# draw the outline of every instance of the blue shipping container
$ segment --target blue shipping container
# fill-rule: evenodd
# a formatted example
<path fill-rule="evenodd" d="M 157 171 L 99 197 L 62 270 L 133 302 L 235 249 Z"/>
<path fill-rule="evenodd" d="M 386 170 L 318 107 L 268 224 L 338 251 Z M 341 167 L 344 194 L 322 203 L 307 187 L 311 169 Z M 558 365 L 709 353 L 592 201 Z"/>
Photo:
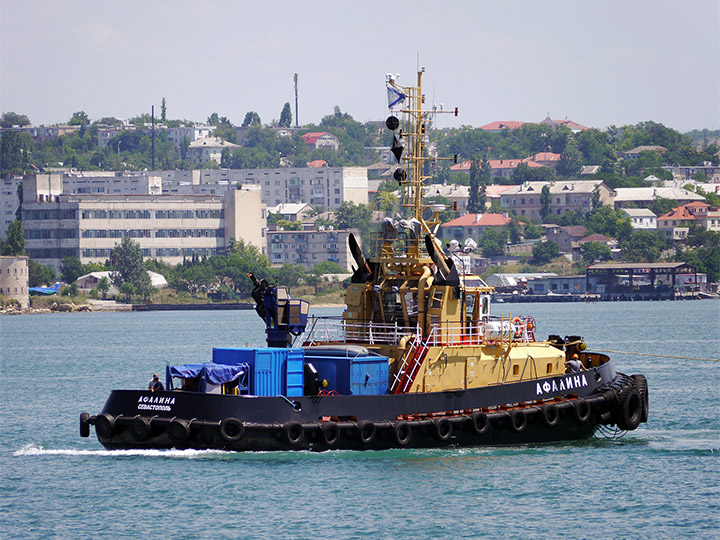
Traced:
<path fill-rule="evenodd" d="M 249 365 L 250 369 L 249 384 L 249 394 L 259 396 L 274 396 L 278 395 L 293 396 L 303 396 L 303 362 L 304 354 L 303 349 L 271 348 L 264 347 L 262 348 L 213 348 L 212 358 L 214 363 L 232 365 L 244 363 Z"/>
<path fill-rule="evenodd" d="M 389 380 L 389 362 L 388 357 L 378 356 L 365 356 L 353 358 L 350 370 L 350 375 L 351 391 L 353 395 L 379 395 L 387 393 Z"/>

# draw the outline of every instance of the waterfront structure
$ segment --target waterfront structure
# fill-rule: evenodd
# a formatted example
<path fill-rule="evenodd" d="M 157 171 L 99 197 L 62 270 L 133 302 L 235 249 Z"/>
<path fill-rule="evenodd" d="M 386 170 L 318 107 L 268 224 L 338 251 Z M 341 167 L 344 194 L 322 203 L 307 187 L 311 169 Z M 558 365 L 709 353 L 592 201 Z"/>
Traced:
<path fill-rule="evenodd" d="M 541 217 L 542 206 L 541 201 L 542 190 L 546 185 L 549 189 L 550 201 L 549 209 L 551 215 L 561 215 L 569 211 L 580 211 L 588 212 L 593 209 L 593 202 L 596 192 L 601 204 L 612 205 L 615 192 L 601 180 L 572 180 L 570 181 L 536 182 L 526 182 L 519 186 L 515 186 L 501 194 L 501 206 L 519 216 Z"/>
<path fill-rule="evenodd" d="M 622 211 L 630 217 L 632 227 L 636 229 L 657 229 L 657 215 L 647 208 L 623 208 Z"/>
<path fill-rule="evenodd" d="M 612 202 L 614 209 L 623 209 L 629 207 L 647 208 L 656 200 L 660 198 L 669 199 L 677 202 L 678 206 L 698 201 L 705 202 L 705 198 L 702 196 L 682 188 L 662 187 L 630 187 L 628 188 L 615 188 L 615 196 Z"/>
<path fill-rule="evenodd" d="M 29 283 L 28 260 L 28 256 L 0 256 L 0 295 L 9 300 L 16 300 L 19 304 L 21 309 L 26 309 L 29 305 Z"/>
<path fill-rule="evenodd" d="M 575 295 L 584 294 L 586 290 L 586 279 L 585 275 L 558 276 L 556 275 L 548 275 L 532 279 L 528 284 L 530 294 L 541 295 L 553 294 L 564 295 L 572 294 Z"/>
<path fill-rule="evenodd" d="M 287 264 L 293 264 L 300 265 L 307 270 L 311 270 L 316 264 L 326 261 L 335 262 L 346 271 L 352 271 L 351 263 L 352 259 L 348 240 L 349 232 L 345 230 L 335 230 L 331 228 L 316 228 L 311 224 L 305 224 L 302 230 L 287 231 L 278 229 L 274 227 L 268 231 L 268 256 L 271 263 L 276 266 Z"/>
<path fill-rule="evenodd" d="M 177 264 L 194 255 L 207 256 L 225 253 L 232 240 L 242 240 L 257 247 L 264 253 L 266 246 L 265 229 L 266 218 L 265 207 L 261 202 L 259 189 L 252 185 L 217 195 L 58 195 L 47 201 L 26 202 L 23 206 L 23 221 L 27 254 L 36 261 L 59 269 L 63 257 L 70 256 L 78 257 L 82 263 L 103 262 L 109 257 L 110 251 L 126 235 L 139 242 L 144 257 L 156 258 L 171 264 Z"/>
<path fill-rule="evenodd" d="M 698 284 L 697 267 L 681 262 L 665 262 L 663 263 L 611 263 L 595 264 L 586 268 L 587 292 L 591 294 L 600 294 L 602 299 L 650 299 L 673 298 L 678 287 L 687 282 Z"/>
<path fill-rule="evenodd" d="M 111 276 L 112 272 L 106 271 L 95 271 L 81 276 L 76 279 L 77 288 L 88 291 L 96 289 L 99 283 L 103 278 L 107 279 L 110 286 L 107 292 L 109 294 L 119 294 L 120 291 L 112 284 Z M 146 271 L 150 279 L 151 286 L 158 289 L 163 288 L 168 286 L 168 283 L 164 276 L 158 273 L 150 271 Z"/>
<path fill-rule="evenodd" d="M 20 205 L 20 200 L 18 194 L 18 190 L 23 181 L 23 177 L 17 176 L 9 176 L 0 180 L 0 237 L 5 238 L 10 224 L 17 219 L 17 212 Z"/>
<path fill-rule="evenodd" d="M 351 202 L 355 204 L 368 204 L 368 184 L 367 169 L 362 167 L 326 167 L 316 168 L 304 167 L 300 168 L 255 169 L 223 169 L 154 171 L 150 174 L 163 177 L 163 193 L 190 194 L 217 194 L 233 188 L 238 184 L 244 185 L 253 184 L 260 186 L 262 190 L 262 202 L 269 206 L 290 203 L 306 203 L 317 209 L 334 210 L 340 207 L 343 202 Z"/>

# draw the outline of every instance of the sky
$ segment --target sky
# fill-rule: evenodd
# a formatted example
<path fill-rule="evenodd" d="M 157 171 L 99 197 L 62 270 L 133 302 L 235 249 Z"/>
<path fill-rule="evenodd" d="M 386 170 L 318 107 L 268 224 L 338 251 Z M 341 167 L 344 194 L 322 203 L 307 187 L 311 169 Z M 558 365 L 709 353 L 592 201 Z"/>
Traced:
<path fill-rule="evenodd" d="M 423 86 L 428 103 L 443 104 L 444 109 L 459 108 L 460 116 L 444 115 L 435 122 L 438 127 L 480 126 L 495 121 L 540 121 L 548 116 L 602 129 L 653 120 L 680 131 L 720 128 L 720 0 L 607 0 L 599 1 L 567 0 L 348 1 L 146 0 L 65 0 L 0 0 L 0 111 L 27 115 L 34 125 L 67 122 L 76 111 L 85 111 L 92 121 L 109 116 L 125 119 L 149 112 L 154 104 L 157 117 L 165 97 L 168 118 L 204 122 L 214 111 L 240 125 L 248 111 L 256 111 L 266 124 L 279 117 L 285 102 L 290 102 L 295 116 L 293 73 L 299 76 L 299 124 L 318 123 L 337 106 L 358 121 L 383 120 L 388 114 L 384 82 L 386 73 L 400 74 L 399 84 L 416 85 L 418 67 L 424 67 Z"/>

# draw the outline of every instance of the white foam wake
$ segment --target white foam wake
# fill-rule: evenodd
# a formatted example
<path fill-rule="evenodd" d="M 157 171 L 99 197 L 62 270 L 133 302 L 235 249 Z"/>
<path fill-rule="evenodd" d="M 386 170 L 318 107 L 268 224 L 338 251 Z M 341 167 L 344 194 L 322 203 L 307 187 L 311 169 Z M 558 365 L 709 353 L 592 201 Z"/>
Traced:
<path fill-rule="evenodd" d="M 13 453 L 14 456 L 46 456 L 50 455 L 69 456 L 112 456 L 121 457 L 136 456 L 190 459 L 231 454 L 228 452 L 217 450 L 200 450 L 186 449 L 182 450 L 170 449 L 143 449 L 109 450 L 47 449 L 37 444 L 28 444 Z"/>

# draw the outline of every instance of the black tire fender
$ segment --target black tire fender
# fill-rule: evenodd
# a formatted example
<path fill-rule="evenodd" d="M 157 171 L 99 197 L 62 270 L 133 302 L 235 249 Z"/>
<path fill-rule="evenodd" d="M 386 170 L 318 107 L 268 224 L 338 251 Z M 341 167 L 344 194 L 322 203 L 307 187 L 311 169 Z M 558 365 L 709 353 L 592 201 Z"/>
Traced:
<path fill-rule="evenodd" d="M 338 442 L 340 435 L 340 430 L 336 422 L 325 422 L 321 424 L 321 433 L 324 444 L 330 447 L 334 446 Z"/>
<path fill-rule="evenodd" d="M 144 417 L 138 415 L 131 421 L 130 426 L 130 432 L 132 439 L 138 442 L 142 442 L 148 439 L 151 431 L 151 427 L 150 418 Z"/>
<path fill-rule="evenodd" d="M 79 432 L 81 437 L 89 437 L 90 432 L 89 417 L 89 413 L 84 412 L 80 414 Z"/>
<path fill-rule="evenodd" d="M 438 418 L 433 421 L 434 433 L 436 438 L 440 441 L 446 441 L 450 439 L 452 435 L 453 429 L 452 423 L 446 418 Z"/>
<path fill-rule="evenodd" d="M 358 435 L 361 443 L 365 445 L 369 445 L 374 440 L 376 433 L 376 426 L 372 421 L 363 420 L 357 423 Z"/>
<path fill-rule="evenodd" d="M 578 398 L 573 405 L 574 416 L 577 422 L 582 424 L 587 423 L 590 419 L 592 412 L 592 408 L 589 402 L 582 398 Z"/>
<path fill-rule="evenodd" d="M 221 437 L 227 442 L 231 443 L 240 440 L 243 436 L 245 431 L 245 427 L 242 421 L 234 417 L 226 417 L 220 423 L 219 428 Z"/>
<path fill-rule="evenodd" d="M 393 427 L 396 442 L 403 447 L 409 443 L 412 436 L 412 428 L 407 422 L 403 421 L 399 421 L 394 424 Z"/>
<path fill-rule="evenodd" d="M 519 409 L 510 411 L 509 422 L 510 427 L 513 431 L 518 433 L 523 431 L 527 424 L 527 416 L 524 410 Z"/>
<path fill-rule="evenodd" d="M 166 429 L 166 434 L 169 440 L 174 443 L 181 443 L 186 441 L 190 435 L 190 425 L 188 421 L 181 419 L 173 418 L 169 423 Z"/>
<path fill-rule="evenodd" d="M 481 435 L 487 432 L 489 428 L 489 420 L 486 414 L 480 411 L 476 411 L 471 414 L 470 418 L 471 426 L 476 434 Z"/>
<path fill-rule="evenodd" d="M 640 395 L 643 407 L 642 410 L 641 422 L 645 423 L 648 421 L 649 407 L 649 395 L 647 381 L 645 377 L 641 374 L 637 374 L 632 376 L 634 383 L 635 389 L 636 387 Z"/>
<path fill-rule="evenodd" d="M 112 437 L 115 430 L 115 418 L 111 415 L 107 413 L 102 413 L 96 416 L 95 423 L 95 427 L 98 437 L 106 439 Z"/>
<path fill-rule="evenodd" d="M 632 386 L 629 391 L 623 394 L 620 398 L 617 421 L 618 427 L 623 430 L 628 431 L 634 430 L 639 426 L 642 416 L 643 405 L 641 396 L 636 388 Z"/>
<path fill-rule="evenodd" d="M 560 416 L 560 412 L 556 404 L 552 403 L 547 403 L 542 406 L 541 411 L 541 417 L 545 426 L 550 427 L 556 426 L 559 422 Z"/>
<path fill-rule="evenodd" d="M 297 445 L 303 440 L 304 436 L 304 429 L 302 425 L 298 422 L 291 421 L 283 424 L 282 429 L 283 437 L 286 442 L 292 445 Z"/>

